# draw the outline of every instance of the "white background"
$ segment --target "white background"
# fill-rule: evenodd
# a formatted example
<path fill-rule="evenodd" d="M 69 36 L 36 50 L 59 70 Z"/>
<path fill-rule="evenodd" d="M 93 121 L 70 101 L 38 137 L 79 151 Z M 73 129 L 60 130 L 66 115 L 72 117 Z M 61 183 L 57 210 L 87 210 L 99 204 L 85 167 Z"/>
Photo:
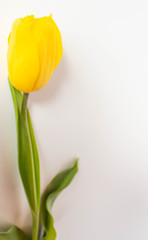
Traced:
<path fill-rule="evenodd" d="M 30 223 L 29 210 L 17 169 L 16 133 L 14 113 L 7 78 L 7 63 L 6 59 L 7 45 L 7 37 L 11 29 L 11 25 L 15 18 L 34 13 L 36 17 L 52 14 L 61 31 L 64 49 L 63 59 L 57 68 L 47 86 L 41 91 L 30 94 L 29 105 L 40 155 L 42 184 L 42 191 L 53 176 L 76 157 L 80 157 L 79 168 L 79 173 L 69 188 L 64 191 L 56 202 L 53 211 L 58 240 L 148 240 L 148 4 L 146 0 L 90 0 L 31 0 L 5 0 L 0 3 L 0 223 L 14 223 L 21 227 L 25 225 L 27 227 Z"/>

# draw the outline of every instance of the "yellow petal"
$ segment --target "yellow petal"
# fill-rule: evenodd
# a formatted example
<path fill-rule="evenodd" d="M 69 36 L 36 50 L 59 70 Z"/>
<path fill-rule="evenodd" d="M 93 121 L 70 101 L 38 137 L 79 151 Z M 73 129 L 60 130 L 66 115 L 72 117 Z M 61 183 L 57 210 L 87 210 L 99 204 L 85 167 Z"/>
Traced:
<path fill-rule="evenodd" d="M 39 74 L 40 70 L 40 65 L 38 51 L 36 43 L 34 40 L 29 27 L 28 28 L 28 24 L 26 24 L 21 20 L 23 19 L 18 19 L 13 23 L 11 34 L 9 39 L 8 54 L 7 52 L 8 67 L 9 77 L 11 82 L 14 87 L 21 91 L 26 92 L 30 92 L 32 91 Z"/>
<path fill-rule="evenodd" d="M 29 15 L 23 18 L 20 19 L 25 23 L 29 23 L 34 21 L 35 19 L 34 15 Z"/>
<path fill-rule="evenodd" d="M 34 15 L 29 15 L 31 16 L 27 16 L 23 18 L 21 18 L 22 22 L 27 25 L 27 26 L 30 30 L 32 33 L 32 29 L 34 25 L 35 20 Z"/>
<path fill-rule="evenodd" d="M 41 68 L 39 76 L 34 87 L 34 90 L 38 90 L 42 88 L 48 82 L 50 78 L 52 73 L 60 61 L 63 53 L 61 35 L 59 30 L 57 26 L 54 22 L 51 17 L 45 17 L 36 19 L 33 30 L 33 35 L 38 47 L 39 54 L 40 58 L 40 64 Z"/>
<path fill-rule="evenodd" d="M 63 53 L 63 49 L 61 35 L 59 30 L 56 24 L 52 18 L 52 16 L 49 16 L 49 20 L 53 27 L 54 27 L 55 33 L 56 48 L 55 51 L 55 65 L 54 69 L 55 69 L 61 60 Z"/>

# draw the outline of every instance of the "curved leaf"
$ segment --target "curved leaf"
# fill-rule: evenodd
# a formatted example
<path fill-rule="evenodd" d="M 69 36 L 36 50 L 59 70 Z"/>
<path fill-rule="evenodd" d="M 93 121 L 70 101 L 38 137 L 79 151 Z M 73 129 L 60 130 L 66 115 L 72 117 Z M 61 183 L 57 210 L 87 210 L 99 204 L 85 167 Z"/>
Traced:
<path fill-rule="evenodd" d="M 53 218 L 51 214 L 51 211 L 53 204 L 57 197 L 61 192 L 64 189 L 68 186 L 76 174 L 78 170 L 78 159 L 76 159 L 73 165 L 69 168 L 61 172 L 57 175 L 56 176 L 47 187 L 42 197 L 40 213 L 41 215 L 41 222 L 43 226 L 44 230 L 44 235 L 42 239 L 45 240 L 55 240 L 56 238 L 56 232 L 54 228 L 54 222 Z"/>
<path fill-rule="evenodd" d="M 21 177 L 24 187 L 29 204 L 33 214 L 35 214 L 39 211 L 40 201 L 40 174 L 39 159 L 37 147 L 36 143 L 32 126 L 31 120 L 28 109 L 23 104 L 24 99 L 20 91 L 16 90 L 9 81 L 10 88 L 12 96 L 15 111 L 16 123 L 17 132 L 18 154 L 18 159 L 19 169 Z"/>
<path fill-rule="evenodd" d="M 0 232 L 0 240 L 32 240 L 27 236 L 26 236 L 24 232 L 18 228 L 14 226 L 12 227 L 6 232 Z"/>

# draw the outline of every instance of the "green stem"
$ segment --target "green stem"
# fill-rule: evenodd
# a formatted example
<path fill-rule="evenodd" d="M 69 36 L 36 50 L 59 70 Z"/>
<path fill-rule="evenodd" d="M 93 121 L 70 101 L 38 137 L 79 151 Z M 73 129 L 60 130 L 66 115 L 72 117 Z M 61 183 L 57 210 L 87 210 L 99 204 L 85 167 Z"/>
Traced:
<path fill-rule="evenodd" d="M 29 94 L 28 93 L 24 93 L 23 96 L 22 106 L 22 110 L 24 110 L 25 115 L 27 112 L 27 102 Z"/>
<path fill-rule="evenodd" d="M 32 240 L 37 240 L 38 239 L 38 235 L 39 221 L 39 213 L 35 214 L 37 215 L 33 214 L 32 215 L 33 219 L 33 223 L 32 236 Z"/>
<path fill-rule="evenodd" d="M 39 213 L 37 209 L 37 206 L 35 206 L 36 211 L 34 213 L 32 210 L 32 219 L 33 223 L 32 232 L 32 240 L 36 240 L 38 239 L 39 223 Z M 26 129 L 28 129 L 27 114 L 27 102 L 29 94 L 28 93 L 24 93 L 23 95 L 22 108 L 22 114 L 24 121 L 24 125 L 26 125 Z M 35 184 L 34 182 L 34 186 L 33 191 L 35 188 Z M 34 202 L 36 202 L 35 199 Z M 34 197 L 34 194 L 33 195 Z"/>

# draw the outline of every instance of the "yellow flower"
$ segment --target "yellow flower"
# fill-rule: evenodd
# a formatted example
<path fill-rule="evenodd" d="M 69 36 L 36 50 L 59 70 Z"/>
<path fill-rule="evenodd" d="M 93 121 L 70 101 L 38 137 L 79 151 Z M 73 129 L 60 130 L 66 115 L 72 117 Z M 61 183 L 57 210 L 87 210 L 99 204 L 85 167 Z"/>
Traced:
<path fill-rule="evenodd" d="M 15 20 L 12 26 L 12 29 L 8 39 L 8 49 L 7 56 L 8 66 L 9 78 L 12 84 L 15 88 L 19 90 L 27 93 L 41 89 L 49 80 L 53 71 L 59 63 L 62 57 L 63 51 L 61 36 L 60 32 L 56 24 L 53 20 L 51 15 L 48 17 L 36 18 L 32 15 L 24 18 L 20 18 Z"/>

